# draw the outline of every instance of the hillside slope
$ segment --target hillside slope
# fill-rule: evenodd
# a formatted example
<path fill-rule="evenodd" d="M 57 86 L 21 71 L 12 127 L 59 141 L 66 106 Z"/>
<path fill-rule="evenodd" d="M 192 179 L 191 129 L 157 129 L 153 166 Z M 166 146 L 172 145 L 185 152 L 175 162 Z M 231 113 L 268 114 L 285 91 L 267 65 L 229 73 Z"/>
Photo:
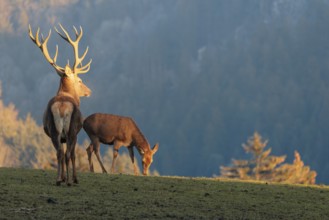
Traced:
<path fill-rule="evenodd" d="M 291 185 L 256 183 L 198 178 L 166 177 L 149 177 L 122 175 L 111 175 L 84 173 L 79 173 L 80 184 L 72 187 L 64 185 L 59 187 L 55 186 L 55 171 L 24 169 L 0 168 L 0 219 L 116 219 L 166 219 L 170 218 L 179 219 L 305 219 L 327 219 L 329 215 L 327 205 L 329 201 L 329 188 L 325 186 L 316 186 L 310 187 Z"/>

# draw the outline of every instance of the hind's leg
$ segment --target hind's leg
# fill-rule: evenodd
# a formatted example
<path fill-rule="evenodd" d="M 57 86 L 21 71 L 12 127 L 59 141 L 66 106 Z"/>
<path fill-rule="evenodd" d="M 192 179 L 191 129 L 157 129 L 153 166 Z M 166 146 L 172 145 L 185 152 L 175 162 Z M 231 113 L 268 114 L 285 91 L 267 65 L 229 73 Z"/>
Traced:
<path fill-rule="evenodd" d="M 93 146 L 91 142 L 90 144 L 87 148 L 86 151 L 87 151 L 89 166 L 90 172 L 94 172 L 94 169 L 92 160 Z"/>
<path fill-rule="evenodd" d="M 118 151 L 121 146 L 121 143 L 117 141 L 115 141 L 113 147 L 113 157 L 111 169 L 111 173 L 114 173 L 115 171 L 115 163 L 116 159 L 118 156 Z"/>
<path fill-rule="evenodd" d="M 128 148 L 130 157 L 133 165 L 134 170 L 134 174 L 137 175 L 139 174 L 138 171 L 137 167 L 134 161 L 134 155 L 133 146 L 129 146 Z"/>
<path fill-rule="evenodd" d="M 98 140 L 99 139 L 96 139 L 92 141 L 92 144 L 94 148 L 93 149 L 97 158 L 98 161 L 101 167 L 103 173 L 107 173 L 107 172 L 102 162 L 100 155 L 100 144 Z"/>

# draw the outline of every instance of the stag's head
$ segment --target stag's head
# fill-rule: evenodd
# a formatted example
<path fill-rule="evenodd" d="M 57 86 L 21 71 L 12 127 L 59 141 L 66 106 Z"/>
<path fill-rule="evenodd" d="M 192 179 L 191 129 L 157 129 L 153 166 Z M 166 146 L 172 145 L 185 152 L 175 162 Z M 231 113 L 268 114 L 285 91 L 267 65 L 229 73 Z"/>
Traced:
<path fill-rule="evenodd" d="M 149 151 L 142 152 L 142 161 L 143 171 L 143 175 L 148 175 L 148 172 L 149 168 L 153 161 L 153 155 L 157 152 L 159 145 L 158 143 L 154 145 L 152 149 L 148 150 Z"/>
<path fill-rule="evenodd" d="M 83 65 L 82 63 L 88 51 L 88 46 L 85 51 L 81 57 L 79 55 L 79 41 L 81 40 L 83 33 L 82 27 L 80 25 L 80 32 L 73 26 L 75 33 L 76 37 L 74 41 L 69 35 L 67 31 L 59 24 L 60 27 L 64 34 L 58 31 L 56 27 L 55 28 L 56 32 L 66 41 L 73 47 L 74 53 L 74 63 L 72 67 L 70 66 L 69 61 L 65 67 L 62 67 L 57 64 L 58 47 L 57 44 L 55 54 L 52 58 L 48 51 L 47 44 L 51 34 L 51 29 L 48 35 L 45 39 L 41 33 L 41 40 L 40 37 L 40 29 L 38 28 L 34 37 L 30 25 L 29 28 L 29 35 L 32 40 L 39 48 L 42 52 L 47 61 L 53 66 L 57 73 L 61 78 L 58 94 L 65 93 L 70 95 L 77 99 L 78 104 L 79 102 L 79 97 L 90 96 L 91 91 L 82 81 L 78 74 L 86 73 L 89 71 L 92 60 L 90 60 L 87 64 Z"/>

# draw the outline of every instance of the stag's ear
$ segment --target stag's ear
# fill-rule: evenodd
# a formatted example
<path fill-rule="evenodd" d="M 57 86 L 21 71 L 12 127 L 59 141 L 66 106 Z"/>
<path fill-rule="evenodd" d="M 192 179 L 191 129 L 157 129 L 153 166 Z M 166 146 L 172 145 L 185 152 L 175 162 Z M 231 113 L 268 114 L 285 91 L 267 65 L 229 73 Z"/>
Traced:
<path fill-rule="evenodd" d="M 157 152 L 159 145 L 157 142 L 152 149 L 152 153 L 155 154 Z"/>

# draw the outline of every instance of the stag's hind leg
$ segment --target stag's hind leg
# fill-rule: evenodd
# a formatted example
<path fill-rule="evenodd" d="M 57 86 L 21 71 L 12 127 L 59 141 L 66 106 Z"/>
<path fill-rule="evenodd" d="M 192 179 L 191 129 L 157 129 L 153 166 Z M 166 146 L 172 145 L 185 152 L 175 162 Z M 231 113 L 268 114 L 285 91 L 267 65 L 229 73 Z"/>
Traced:
<path fill-rule="evenodd" d="M 77 139 L 75 135 L 74 137 L 70 138 L 67 139 L 67 147 L 65 155 L 66 162 L 66 166 L 67 184 L 69 186 L 71 185 L 71 181 L 70 179 L 69 172 L 70 160 L 72 163 L 72 178 L 74 183 L 78 183 L 76 171 L 75 160 L 75 147 Z"/>
<path fill-rule="evenodd" d="M 69 172 L 70 168 L 69 169 L 70 165 L 71 155 L 71 151 L 68 149 L 70 148 L 68 142 L 67 145 L 67 149 L 65 153 L 65 157 L 66 169 L 66 182 L 69 187 L 71 185 Z"/>
<path fill-rule="evenodd" d="M 77 174 L 76 170 L 75 155 L 75 150 L 77 138 L 76 137 L 72 146 L 71 153 L 71 158 L 73 173 L 73 183 L 78 184 Z"/>
<path fill-rule="evenodd" d="M 63 144 L 61 144 L 61 156 L 62 154 L 61 159 L 61 182 L 66 182 L 65 167 L 65 156 Z"/>
<path fill-rule="evenodd" d="M 65 181 L 64 168 L 64 151 L 63 146 L 60 141 L 60 137 L 54 137 L 52 138 L 51 139 L 53 144 L 56 150 L 57 156 L 57 174 L 56 185 L 60 186 L 61 182 Z"/>

